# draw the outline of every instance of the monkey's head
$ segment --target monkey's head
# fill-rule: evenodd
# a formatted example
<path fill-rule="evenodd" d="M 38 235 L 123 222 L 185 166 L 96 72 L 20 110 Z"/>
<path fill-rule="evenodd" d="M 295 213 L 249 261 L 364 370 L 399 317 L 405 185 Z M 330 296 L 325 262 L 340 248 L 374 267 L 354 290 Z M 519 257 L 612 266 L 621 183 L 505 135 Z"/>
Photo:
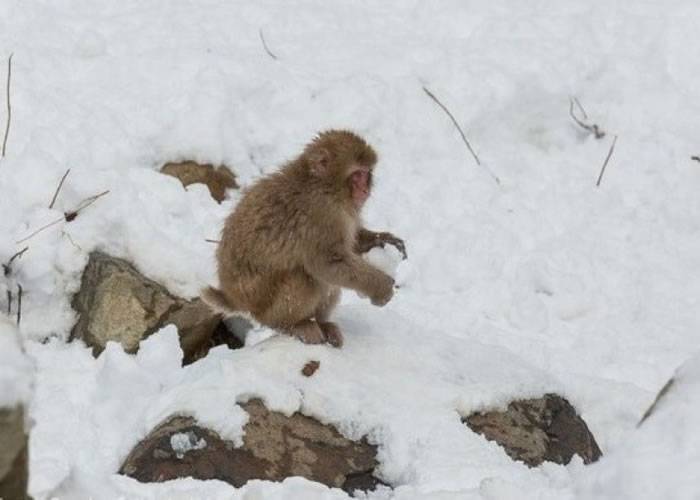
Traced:
<path fill-rule="evenodd" d="M 321 183 L 331 192 L 335 194 L 345 202 L 351 202 L 355 209 L 360 210 L 371 193 L 373 172 L 377 159 L 377 155 L 371 146 L 363 139 L 350 131 L 342 130 L 331 130 L 320 133 L 311 143 L 307 145 L 302 156 L 308 174 Z"/>

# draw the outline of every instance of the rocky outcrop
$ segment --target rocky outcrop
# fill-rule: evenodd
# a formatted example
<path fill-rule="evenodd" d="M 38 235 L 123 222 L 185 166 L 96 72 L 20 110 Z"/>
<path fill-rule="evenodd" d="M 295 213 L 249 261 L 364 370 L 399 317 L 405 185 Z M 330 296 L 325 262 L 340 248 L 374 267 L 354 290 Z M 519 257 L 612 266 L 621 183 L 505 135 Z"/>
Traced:
<path fill-rule="evenodd" d="M 242 447 L 235 447 L 232 442 L 223 440 L 214 432 L 200 426 L 191 418 L 179 416 L 172 417 L 152 431 L 127 457 L 120 472 L 143 482 L 156 482 L 189 476 L 200 479 L 218 479 L 239 487 L 252 479 L 279 481 L 291 476 L 299 476 L 350 492 L 357 489 L 365 491 L 373 489 L 381 482 L 372 475 L 376 464 L 376 448 L 365 441 L 355 442 L 343 437 L 332 427 L 297 413 L 289 417 L 269 410 L 257 399 L 241 405 L 251 417 L 245 427 Z"/>
<path fill-rule="evenodd" d="M 161 285 L 139 273 L 134 266 L 125 260 L 113 257 L 101 252 L 93 252 L 83 273 L 80 291 L 73 297 L 72 306 L 80 316 L 71 333 L 71 339 L 81 339 L 93 348 L 93 352 L 98 355 L 109 341 L 119 342 L 127 352 L 135 352 L 141 340 L 168 324 L 177 326 L 186 362 L 190 361 L 208 345 L 221 322 L 220 316 L 214 313 L 199 299 L 189 301 L 172 295 Z"/>
<path fill-rule="evenodd" d="M 575 453 L 579 455 L 586 464 L 595 462 L 602 454 L 593 436 L 585 423 L 568 401 L 554 394 L 548 394 L 541 398 L 515 401 L 509 404 L 505 411 L 493 411 L 469 415 L 464 421 L 473 431 L 483 435 L 486 439 L 497 442 L 512 459 L 521 461 L 532 467 L 540 465 L 544 460 L 567 465 Z"/>
<path fill-rule="evenodd" d="M 226 189 L 237 189 L 238 187 L 235 176 L 228 167 L 222 165 L 216 168 L 210 164 L 201 164 L 191 161 L 185 161 L 177 163 L 167 163 L 161 169 L 161 173 L 178 178 L 185 188 L 190 184 L 201 183 L 206 185 L 211 195 L 217 202 L 221 203 L 225 199 Z"/>
<path fill-rule="evenodd" d="M 21 405 L 14 408 L 0 408 L 0 499 L 7 499 L 20 500 L 28 498 L 27 493 L 28 467 L 28 437 L 25 433 L 24 426 L 24 412 Z"/>

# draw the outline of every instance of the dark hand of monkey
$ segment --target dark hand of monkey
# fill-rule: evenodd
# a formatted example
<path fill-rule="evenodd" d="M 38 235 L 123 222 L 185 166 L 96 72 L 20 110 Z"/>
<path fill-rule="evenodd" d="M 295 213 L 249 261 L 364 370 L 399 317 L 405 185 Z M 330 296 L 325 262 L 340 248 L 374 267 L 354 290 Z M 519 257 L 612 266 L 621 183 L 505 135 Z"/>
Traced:
<path fill-rule="evenodd" d="M 361 229 L 358 233 L 356 247 L 356 251 L 361 254 L 363 254 L 376 247 L 384 248 L 386 244 L 392 245 L 402 254 L 403 260 L 407 260 L 407 253 L 405 243 L 402 239 L 389 232 L 375 232 L 364 229 Z"/>

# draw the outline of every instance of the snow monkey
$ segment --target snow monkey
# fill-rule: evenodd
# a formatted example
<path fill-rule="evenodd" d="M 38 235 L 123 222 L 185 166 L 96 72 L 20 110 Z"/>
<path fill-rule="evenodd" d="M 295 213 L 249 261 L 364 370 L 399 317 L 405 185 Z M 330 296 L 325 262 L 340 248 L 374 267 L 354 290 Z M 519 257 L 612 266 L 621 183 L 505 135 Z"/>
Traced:
<path fill-rule="evenodd" d="M 226 221 L 217 251 L 218 273 L 220 289 L 210 287 L 203 290 L 203 299 L 215 310 L 227 315 L 248 314 L 260 323 L 311 344 L 327 342 L 336 347 L 342 346 L 343 338 L 339 327 L 328 318 L 339 299 L 341 287 L 352 289 L 369 298 L 375 306 L 384 306 L 393 297 L 394 279 L 368 263 L 359 255 L 377 246 L 393 245 L 405 256 L 404 241 L 390 233 L 369 231 L 361 226 L 360 212 L 370 194 L 377 157 L 372 147 L 356 134 L 342 130 L 331 130 L 319 134 L 298 157 L 285 165 L 278 171 L 259 180 L 248 189 Z"/>

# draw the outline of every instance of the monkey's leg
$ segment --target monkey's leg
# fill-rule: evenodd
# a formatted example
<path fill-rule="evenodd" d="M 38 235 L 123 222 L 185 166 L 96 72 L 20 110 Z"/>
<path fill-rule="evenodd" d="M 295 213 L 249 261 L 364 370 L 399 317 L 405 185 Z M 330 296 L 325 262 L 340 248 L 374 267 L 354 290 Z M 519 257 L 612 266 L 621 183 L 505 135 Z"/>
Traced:
<path fill-rule="evenodd" d="M 328 320 L 329 316 L 339 301 L 341 290 L 339 287 L 332 287 L 328 292 L 327 297 L 318 306 L 315 316 L 319 326 L 325 337 L 327 342 L 333 346 L 340 348 L 343 344 L 343 336 L 337 324 Z"/>
<path fill-rule="evenodd" d="M 317 282 L 304 273 L 294 273 L 286 276 L 278 282 L 274 295 L 268 303 L 265 309 L 254 314 L 255 319 L 265 325 L 298 338 L 305 343 L 312 344 L 324 343 L 326 339 L 318 323 L 313 319 L 318 306 L 321 301 L 323 291 Z"/>

